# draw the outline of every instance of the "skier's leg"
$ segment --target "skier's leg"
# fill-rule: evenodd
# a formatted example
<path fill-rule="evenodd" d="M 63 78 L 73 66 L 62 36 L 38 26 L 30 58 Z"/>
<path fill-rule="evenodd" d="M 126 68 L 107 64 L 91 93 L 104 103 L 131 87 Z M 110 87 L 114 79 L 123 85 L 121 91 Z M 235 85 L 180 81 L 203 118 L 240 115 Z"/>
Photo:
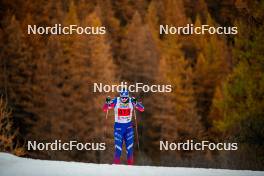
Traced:
<path fill-rule="evenodd" d="M 133 150 L 134 136 L 134 132 L 132 124 L 131 125 L 127 127 L 125 137 L 126 148 L 127 154 L 127 164 L 129 165 L 133 165 L 134 161 L 133 156 Z"/>
<path fill-rule="evenodd" d="M 117 123 L 115 123 L 114 130 L 114 135 L 115 145 L 115 149 L 114 164 L 120 164 L 120 159 L 122 151 L 123 139 L 123 133 L 124 129 L 123 131 L 122 126 Z"/>

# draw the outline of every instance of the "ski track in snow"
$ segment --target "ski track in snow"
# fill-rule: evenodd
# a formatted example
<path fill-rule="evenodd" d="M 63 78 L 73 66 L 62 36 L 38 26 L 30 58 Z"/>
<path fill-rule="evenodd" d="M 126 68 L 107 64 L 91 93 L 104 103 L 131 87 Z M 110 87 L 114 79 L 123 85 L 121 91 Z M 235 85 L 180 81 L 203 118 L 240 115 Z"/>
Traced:
<path fill-rule="evenodd" d="M 162 176 L 226 176 L 264 176 L 264 171 L 235 170 L 219 169 L 192 168 L 176 167 L 165 167 L 143 166 L 132 166 L 120 165 L 100 164 L 84 163 L 76 162 L 56 161 L 40 160 L 34 159 L 22 158 L 6 153 L 0 153 L 0 176 Z"/>

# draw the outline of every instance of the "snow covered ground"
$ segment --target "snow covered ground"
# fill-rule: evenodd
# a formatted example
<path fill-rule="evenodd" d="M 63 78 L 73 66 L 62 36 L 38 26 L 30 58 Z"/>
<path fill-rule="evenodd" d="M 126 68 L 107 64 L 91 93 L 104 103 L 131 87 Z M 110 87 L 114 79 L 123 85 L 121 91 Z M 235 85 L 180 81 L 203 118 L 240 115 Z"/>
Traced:
<path fill-rule="evenodd" d="M 198 168 L 168 167 L 139 166 L 114 165 L 102 164 L 80 163 L 76 162 L 54 161 L 41 160 L 22 158 L 10 154 L 4 153 L 0 153 L 0 176 L 161 176 L 202 176 L 264 176 L 264 172 L 256 171 L 227 170 L 221 169 L 204 169 Z"/>

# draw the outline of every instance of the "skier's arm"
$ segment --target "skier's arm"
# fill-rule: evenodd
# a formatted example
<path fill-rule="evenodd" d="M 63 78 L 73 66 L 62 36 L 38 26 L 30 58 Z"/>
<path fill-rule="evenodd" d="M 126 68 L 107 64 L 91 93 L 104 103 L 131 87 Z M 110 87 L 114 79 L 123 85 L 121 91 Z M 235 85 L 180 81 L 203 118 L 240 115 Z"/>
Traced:
<path fill-rule="evenodd" d="M 141 112 L 145 111 L 144 110 L 144 107 L 140 102 L 139 103 L 135 97 L 132 97 L 132 100 L 131 100 L 133 104 L 134 107 Z"/>
<path fill-rule="evenodd" d="M 144 110 L 144 107 L 141 103 L 137 102 L 136 106 L 135 104 L 136 109 L 140 111 L 141 112 L 145 111 Z"/>
<path fill-rule="evenodd" d="M 107 96 L 106 101 L 103 107 L 103 111 L 105 112 L 109 109 L 113 109 L 115 106 L 117 101 L 116 98 L 115 98 L 111 100 L 109 96 L 108 98 Z"/>

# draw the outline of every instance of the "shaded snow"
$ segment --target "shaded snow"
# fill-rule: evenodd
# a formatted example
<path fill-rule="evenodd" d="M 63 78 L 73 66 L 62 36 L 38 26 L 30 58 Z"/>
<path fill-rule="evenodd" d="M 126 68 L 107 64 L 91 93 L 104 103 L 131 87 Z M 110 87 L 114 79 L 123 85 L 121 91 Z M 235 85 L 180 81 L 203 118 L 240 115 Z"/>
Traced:
<path fill-rule="evenodd" d="M 142 166 L 111 165 L 107 164 L 96 164 L 88 163 L 72 162 L 58 161 L 38 160 L 34 159 L 22 158 L 9 154 L 5 153 L 0 153 L 0 176 L 162 176 L 215 176 L 264 176 L 264 172 L 258 171 L 251 171 L 216 169 L 191 168 L 175 167 L 164 167 Z"/>

